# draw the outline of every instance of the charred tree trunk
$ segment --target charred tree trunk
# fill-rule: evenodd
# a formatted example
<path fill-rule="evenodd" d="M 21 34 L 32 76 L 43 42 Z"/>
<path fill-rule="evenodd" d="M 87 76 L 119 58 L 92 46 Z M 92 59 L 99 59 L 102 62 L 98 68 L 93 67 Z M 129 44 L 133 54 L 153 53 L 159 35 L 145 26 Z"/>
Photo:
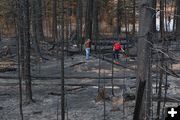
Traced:
<path fill-rule="evenodd" d="M 177 20 L 176 16 L 175 16 L 177 12 L 177 1 L 179 0 L 175 1 L 176 3 L 175 9 L 173 13 L 173 31 L 175 31 L 176 24 L 176 20 Z"/>
<path fill-rule="evenodd" d="M 42 21 L 42 1 L 40 0 L 33 0 L 32 5 L 32 22 L 33 34 L 34 38 L 33 42 L 37 56 L 40 57 L 42 57 L 41 54 L 40 50 L 39 41 L 42 41 L 44 38 L 43 30 Z"/>
<path fill-rule="evenodd" d="M 52 36 L 54 43 L 57 38 L 57 0 L 52 0 Z"/>
<path fill-rule="evenodd" d="M 93 15 L 92 17 L 93 12 L 92 14 L 93 8 L 93 1 L 95 0 L 88 0 L 87 3 L 86 9 L 85 24 L 85 35 L 86 33 L 85 37 L 88 38 L 92 39 L 90 38 L 92 38 L 91 34 L 92 36 L 92 21 Z"/>
<path fill-rule="evenodd" d="M 60 40 L 61 38 L 61 120 L 65 120 L 65 96 L 64 81 L 64 0 L 61 0 L 60 3 L 60 17 L 61 31 L 60 36 L 61 34 L 60 38 L 61 36 Z"/>
<path fill-rule="evenodd" d="M 39 40 L 41 41 L 44 40 L 43 28 L 43 24 L 41 23 L 43 23 L 42 16 L 42 0 L 36 0 L 37 2 L 36 11 L 37 9 L 36 13 L 37 11 L 36 15 L 37 13 L 37 19 L 36 17 L 37 25 L 38 39 Z"/>
<path fill-rule="evenodd" d="M 76 19 L 77 23 L 77 31 L 76 29 L 77 36 L 78 46 L 79 44 L 81 45 L 77 47 L 80 47 L 81 53 L 82 51 L 83 44 L 82 37 L 82 0 L 77 0 L 77 21 Z"/>
<path fill-rule="evenodd" d="M 125 32 L 126 36 L 125 34 L 126 38 L 125 36 L 127 43 L 125 47 L 126 51 L 127 49 L 127 54 L 129 54 L 129 44 L 128 31 L 128 27 L 127 14 L 126 4 L 126 0 L 123 0 L 124 10 L 124 20 L 125 24 L 124 22 L 125 26 Z"/>
<path fill-rule="evenodd" d="M 99 1 L 98 0 L 94 0 L 93 3 L 93 40 L 95 44 L 95 51 L 97 51 L 97 43 L 99 32 L 98 19 L 98 9 Z"/>
<path fill-rule="evenodd" d="M 176 19 L 176 38 L 178 42 L 179 45 L 180 42 L 180 17 L 178 16 L 177 16 Z M 176 7 L 177 13 L 176 11 L 177 15 L 178 15 L 180 15 L 180 0 L 176 0 Z"/>
<path fill-rule="evenodd" d="M 117 3 L 117 36 L 119 40 L 119 36 L 121 32 L 121 24 L 120 20 L 121 12 L 120 0 L 118 0 Z"/>
<path fill-rule="evenodd" d="M 28 103 L 33 101 L 32 98 L 31 80 L 30 71 L 30 27 L 29 10 L 29 0 L 19 0 L 19 23 L 18 27 L 19 37 L 18 45 L 19 51 L 18 49 L 19 61 L 19 73 L 20 79 L 19 77 L 20 84 L 21 82 L 21 81 L 25 80 L 26 86 L 26 102 Z M 20 85 L 20 90 L 22 90 L 21 88 L 21 83 Z"/>
<path fill-rule="evenodd" d="M 37 35 L 38 37 L 37 28 L 37 19 L 36 21 L 37 17 L 37 13 L 35 12 L 37 12 L 36 7 L 36 3 L 37 5 L 36 0 L 33 0 L 32 5 L 32 23 L 33 37 L 33 41 L 32 39 L 34 47 L 36 53 L 38 57 L 40 56 L 40 52 L 39 41 Z"/>
<path fill-rule="evenodd" d="M 28 102 L 28 103 L 33 101 L 32 98 L 31 80 L 30 69 L 30 27 L 29 12 L 29 0 L 24 0 L 24 15 L 25 13 L 24 20 L 24 40 L 25 42 L 24 46 L 25 54 L 24 58 L 25 64 L 25 74 L 26 90 L 26 102 Z"/>
<path fill-rule="evenodd" d="M 149 85 L 146 83 L 150 83 L 149 75 L 150 61 L 150 45 L 147 41 L 151 40 L 150 39 L 149 34 L 151 31 L 151 26 L 153 21 L 152 14 L 153 16 L 153 11 L 150 10 L 143 6 L 146 6 L 152 7 L 153 0 L 142 0 L 140 3 L 140 17 L 139 32 L 139 36 L 143 36 L 138 39 L 138 58 L 137 79 L 137 90 L 135 107 L 133 119 L 136 120 L 147 120 L 151 119 L 149 118 L 150 116 L 148 112 L 147 114 L 147 109 L 149 109 L 151 108 L 147 108 L 147 104 L 144 103 L 144 102 L 146 98 L 146 94 L 145 90 Z"/>
<path fill-rule="evenodd" d="M 22 81 L 24 81 L 25 75 L 25 71 L 24 73 L 25 69 L 25 66 L 24 61 L 25 63 L 24 56 L 25 56 L 24 53 L 25 55 L 24 50 L 24 43 L 25 45 L 24 37 L 25 39 L 24 34 L 24 26 L 25 22 L 24 21 L 24 17 L 21 15 L 24 14 L 24 6 L 23 2 L 24 4 L 23 0 L 19 0 L 20 8 L 21 11 L 19 17 L 20 15 L 19 19 L 20 17 L 19 24 L 19 49 L 20 63 L 20 76 Z"/>
<path fill-rule="evenodd" d="M 160 13 L 160 26 L 161 38 L 163 48 L 165 44 L 164 37 L 164 31 L 165 33 L 164 24 L 164 11 L 163 13 L 164 7 L 164 0 L 161 0 L 160 3 L 160 8 L 162 11 Z M 162 68 L 160 71 L 159 89 L 158 94 L 158 98 L 161 98 L 162 94 L 162 89 L 163 75 L 164 74 Z M 157 104 L 157 120 L 160 120 L 160 114 L 161 110 L 160 112 L 161 105 L 161 101 L 158 101 Z M 160 65 L 162 67 L 163 67 L 164 61 L 163 62 L 164 56 L 164 54 L 161 54 Z"/>
<path fill-rule="evenodd" d="M 2 29 L 0 24 L 0 42 L 2 39 Z"/>
<path fill-rule="evenodd" d="M 156 32 L 156 13 L 154 13 L 153 18 L 153 23 L 152 28 L 153 32 Z M 153 0 L 153 8 L 156 9 L 156 0 Z"/>
<path fill-rule="evenodd" d="M 71 31 L 71 0 L 67 0 L 67 6 L 66 10 L 67 8 L 66 12 L 67 10 L 66 17 L 66 44 L 67 42 L 66 46 L 66 50 L 68 53 L 69 49 L 69 43 Z"/>
<path fill-rule="evenodd" d="M 133 35 L 135 35 L 135 31 L 136 19 L 136 0 L 133 0 Z"/>
<path fill-rule="evenodd" d="M 18 0 L 20 1 L 17 1 L 18 13 L 18 34 L 17 47 L 18 51 L 17 49 L 18 63 L 18 69 L 19 85 L 19 104 L 20 112 L 21 120 L 25 119 L 24 118 L 23 116 L 22 101 L 22 81 L 24 77 L 22 76 L 24 76 L 23 71 L 24 73 L 23 69 L 24 71 L 23 67 L 24 69 L 24 60 L 22 54 L 23 49 L 22 48 L 24 47 L 21 47 L 23 42 L 24 35 L 23 34 L 23 26 L 21 25 L 23 22 L 23 15 L 22 17 L 23 11 L 22 13 L 23 9 L 22 0 Z"/>

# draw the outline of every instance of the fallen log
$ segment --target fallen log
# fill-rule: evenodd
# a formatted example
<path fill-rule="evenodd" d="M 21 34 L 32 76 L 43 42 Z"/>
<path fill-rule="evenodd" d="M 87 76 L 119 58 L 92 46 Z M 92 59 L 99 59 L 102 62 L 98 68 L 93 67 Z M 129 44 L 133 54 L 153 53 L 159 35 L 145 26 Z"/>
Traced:
<path fill-rule="evenodd" d="M 85 63 L 87 62 L 80 62 L 76 63 L 72 65 L 68 66 L 70 67 L 74 67 L 78 65 L 80 65 Z"/>
<path fill-rule="evenodd" d="M 7 67 L 5 68 L 0 68 L 0 72 L 5 72 L 12 71 L 16 71 L 17 69 L 18 68 L 13 68 Z"/>

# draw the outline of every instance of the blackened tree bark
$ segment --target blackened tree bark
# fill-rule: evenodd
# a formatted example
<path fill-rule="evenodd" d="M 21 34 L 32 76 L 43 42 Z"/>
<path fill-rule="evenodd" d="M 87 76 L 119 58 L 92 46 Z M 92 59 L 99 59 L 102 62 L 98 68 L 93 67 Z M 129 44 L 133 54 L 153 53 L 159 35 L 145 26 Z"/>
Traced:
<path fill-rule="evenodd" d="M 0 25 L 0 42 L 2 39 L 2 29 Z"/>
<path fill-rule="evenodd" d="M 153 32 L 156 32 L 156 13 L 154 13 L 153 18 L 153 25 L 152 26 Z M 153 8 L 156 9 L 156 0 L 153 0 Z"/>
<path fill-rule="evenodd" d="M 93 12 L 92 13 L 93 9 L 93 1 L 95 0 L 88 0 L 87 3 L 86 9 L 85 24 L 85 36 L 86 38 L 90 38 L 91 40 L 92 36 L 91 37 L 92 34 L 92 20 L 93 16 L 92 18 Z"/>
<path fill-rule="evenodd" d="M 61 34 L 60 32 L 61 38 L 60 38 L 61 40 L 61 120 L 65 120 L 65 95 L 64 80 L 64 0 L 61 0 L 60 3 L 60 18 L 61 30 Z"/>
<path fill-rule="evenodd" d="M 179 40 L 180 42 L 180 17 L 178 16 L 177 16 L 176 19 L 176 38 L 180 44 Z M 177 15 L 178 15 L 180 15 L 180 0 L 176 0 L 176 7 L 177 13 L 176 11 Z"/>
<path fill-rule="evenodd" d="M 42 0 L 33 0 L 32 3 L 32 23 L 33 33 L 34 39 L 33 41 L 36 53 L 37 53 L 38 57 L 42 57 L 40 52 L 39 41 L 42 41 L 44 38 L 43 30 L 42 19 Z"/>
<path fill-rule="evenodd" d="M 162 11 L 160 13 L 160 30 L 162 43 L 162 47 L 166 46 L 165 45 L 164 36 L 165 32 L 164 23 L 164 14 L 163 9 L 164 11 L 164 5 L 165 1 L 163 0 L 161 0 L 160 3 L 160 8 Z M 160 71 L 159 89 L 158 90 L 158 99 L 160 99 L 162 95 L 162 85 L 164 73 L 162 69 Z M 158 101 L 157 104 L 157 118 L 155 119 L 159 120 L 160 118 L 160 114 L 161 110 L 160 112 L 161 105 L 161 101 Z M 164 61 L 163 62 L 164 56 L 164 54 L 161 54 L 161 60 L 160 58 L 161 63 L 160 61 L 160 66 L 163 67 Z M 164 52 L 164 49 L 163 50 Z"/>
<path fill-rule="evenodd" d="M 38 40 L 42 41 L 44 38 L 43 30 L 43 26 L 42 22 L 43 24 L 42 15 L 42 0 L 36 0 L 37 2 L 37 8 L 36 6 L 37 14 L 37 20 L 36 18 L 37 22 L 37 28 L 38 36 Z"/>
<path fill-rule="evenodd" d="M 119 36 L 121 32 L 121 17 L 122 11 L 121 13 L 122 10 L 120 2 L 123 2 L 119 0 L 117 2 L 117 12 L 116 16 L 117 20 L 117 35 L 119 40 Z"/>
<path fill-rule="evenodd" d="M 65 13 L 66 18 L 65 27 L 66 25 L 65 29 L 66 31 L 66 35 L 65 39 L 67 44 L 66 45 L 66 50 L 68 54 L 69 48 L 69 44 L 70 36 L 71 28 L 70 30 L 71 20 L 71 3 L 72 1 L 71 0 L 67 0 L 66 3 L 67 7 L 66 8 L 66 15 Z M 79 43 L 78 44 L 79 46 Z"/>
<path fill-rule="evenodd" d="M 98 11 L 99 3 L 99 1 L 98 0 L 94 0 L 93 3 L 93 40 L 95 44 L 95 51 L 97 51 L 97 43 L 99 32 L 98 19 L 98 13 L 99 9 Z"/>
<path fill-rule="evenodd" d="M 173 13 L 174 18 L 173 19 L 173 31 L 175 31 L 176 24 L 176 20 L 177 20 L 176 16 L 175 16 L 177 12 L 177 0 L 176 3 L 175 9 Z"/>
<path fill-rule="evenodd" d="M 137 79 L 137 90 L 135 107 L 133 119 L 136 120 L 144 120 L 144 119 L 148 120 L 150 116 L 146 112 L 145 108 L 148 109 L 145 103 L 144 102 L 146 97 L 144 96 L 146 95 L 145 92 L 146 85 L 150 79 L 149 78 L 149 72 L 150 58 L 149 60 L 150 52 L 150 44 L 148 44 L 149 38 L 149 32 L 150 32 L 152 27 L 151 26 L 153 21 L 152 14 L 153 16 L 153 11 L 150 10 L 143 6 L 145 6 L 146 5 L 150 7 L 152 7 L 153 0 L 142 0 L 140 3 L 139 8 L 140 6 L 140 15 L 139 32 L 139 36 L 143 36 L 138 39 L 138 58 Z M 146 107 L 144 107 L 145 105 Z"/>
<path fill-rule="evenodd" d="M 133 0 L 133 35 L 135 35 L 135 31 L 136 19 L 136 0 Z"/>
<path fill-rule="evenodd" d="M 29 10 L 29 0 L 19 0 L 19 14 L 18 18 L 19 18 L 18 26 L 19 38 L 18 45 L 19 51 L 18 49 L 19 61 L 19 73 L 20 79 L 19 77 L 20 84 L 22 80 L 25 80 L 26 86 L 26 102 L 29 103 L 33 101 L 32 98 L 31 80 L 30 71 L 30 27 Z M 21 87 L 20 85 L 20 90 L 22 90 Z"/>
<path fill-rule="evenodd" d="M 24 16 L 25 14 L 24 19 L 24 39 L 25 43 L 24 46 L 25 54 L 24 58 L 25 64 L 25 74 L 26 90 L 26 102 L 28 102 L 28 103 L 33 101 L 32 98 L 31 80 L 30 69 L 30 26 L 29 11 L 29 0 L 24 0 Z"/>
<path fill-rule="evenodd" d="M 81 52 L 82 50 L 83 43 L 82 36 L 82 0 L 77 0 L 77 21 L 76 19 L 77 23 L 77 31 L 76 29 L 77 36 L 78 46 L 80 42 L 80 46 L 77 47 L 80 47 Z"/>
<path fill-rule="evenodd" d="M 24 66 L 23 65 L 24 61 L 23 57 L 24 58 L 22 55 L 22 53 L 24 53 L 22 49 L 24 48 L 20 46 L 22 45 L 24 36 L 23 35 L 23 26 L 21 25 L 23 22 L 23 15 L 22 17 L 23 12 L 21 11 L 23 11 L 22 0 L 18 0 L 17 2 L 18 14 L 18 21 L 17 25 L 18 29 L 18 33 L 17 48 L 18 64 L 18 70 L 19 86 L 19 105 L 21 120 L 25 119 L 24 118 L 23 115 L 22 100 L 22 81 L 24 77 L 22 76 L 24 76 L 23 72 L 24 74 L 23 70 Z"/>
<path fill-rule="evenodd" d="M 19 15 L 19 22 L 18 26 L 19 30 L 18 33 L 19 31 L 19 49 L 20 63 L 20 77 L 22 80 L 23 82 L 24 80 L 25 74 L 24 70 L 25 72 L 25 68 L 24 61 L 25 63 L 24 58 L 24 53 L 25 55 L 24 50 L 24 43 L 25 45 L 24 36 L 24 26 L 25 22 L 24 21 L 24 17 L 21 15 L 25 14 L 24 11 L 24 1 L 23 0 L 19 0 L 19 5 L 20 3 L 19 8 L 20 6 L 19 10 L 20 8 Z"/>
<path fill-rule="evenodd" d="M 128 55 L 129 52 L 129 44 L 128 31 L 128 25 L 127 16 L 128 18 L 127 13 L 126 3 L 127 4 L 126 2 L 128 1 L 124 0 L 123 0 L 124 10 L 124 14 L 123 18 L 124 16 L 125 26 L 126 40 L 127 42 L 125 50 L 126 48 L 127 52 Z"/>
<path fill-rule="evenodd" d="M 57 0 L 52 0 L 52 36 L 54 43 L 57 37 Z"/>

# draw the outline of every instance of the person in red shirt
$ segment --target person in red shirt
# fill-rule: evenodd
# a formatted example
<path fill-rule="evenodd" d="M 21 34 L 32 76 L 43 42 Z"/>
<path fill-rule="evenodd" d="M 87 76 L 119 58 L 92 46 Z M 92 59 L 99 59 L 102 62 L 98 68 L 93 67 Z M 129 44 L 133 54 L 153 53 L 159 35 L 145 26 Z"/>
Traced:
<path fill-rule="evenodd" d="M 90 55 L 91 42 L 90 38 L 89 40 L 88 38 L 86 42 L 85 41 L 85 46 L 86 56 L 86 60 L 88 60 Z"/>
<path fill-rule="evenodd" d="M 118 62 L 119 58 L 119 51 L 121 50 L 123 53 L 124 51 L 121 44 L 118 42 L 114 42 L 113 47 L 113 57 L 115 61 L 117 60 Z"/>

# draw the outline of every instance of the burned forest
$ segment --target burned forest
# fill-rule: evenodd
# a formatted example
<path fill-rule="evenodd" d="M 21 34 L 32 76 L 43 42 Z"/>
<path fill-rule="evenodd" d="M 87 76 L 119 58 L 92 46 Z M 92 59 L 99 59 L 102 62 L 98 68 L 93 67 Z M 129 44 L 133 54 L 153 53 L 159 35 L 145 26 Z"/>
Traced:
<path fill-rule="evenodd" d="M 0 120 L 180 120 L 180 0 L 0 0 Z"/>

